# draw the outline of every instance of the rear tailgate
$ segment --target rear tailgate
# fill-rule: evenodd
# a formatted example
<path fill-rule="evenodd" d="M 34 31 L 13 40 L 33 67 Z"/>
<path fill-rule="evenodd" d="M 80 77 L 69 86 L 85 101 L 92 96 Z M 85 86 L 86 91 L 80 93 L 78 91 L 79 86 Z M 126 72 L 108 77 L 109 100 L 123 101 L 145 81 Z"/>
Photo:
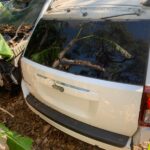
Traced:
<path fill-rule="evenodd" d="M 25 80 L 32 95 L 46 105 L 55 110 L 71 118 L 95 127 L 130 137 L 135 133 L 138 127 L 138 120 L 140 109 L 141 100 L 147 67 L 150 35 L 150 20 L 132 20 L 128 21 L 124 20 L 113 21 L 69 20 L 60 20 L 56 19 L 48 20 L 44 19 L 41 19 L 36 28 L 30 41 L 25 54 L 21 61 L 24 80 Z"/>
<path fill-rule="evenodd" d="M 26 82 L 31 93 L 38 99 L 45 104 L 54 109 L 70 117 L 93 126 L 96 127 L 120 134 L 128 136 L 132 136 L 137 129 L 138 125 L 138 120 L 140 108 L 143 86 L 138 86 L 126 84 L 117 83 L 108 81 L 94 79 L 77 75 L 75 75 L 57 70 L 46 67 L 38 64 L 23 57 L 21 61 L 24 79 Z"/>

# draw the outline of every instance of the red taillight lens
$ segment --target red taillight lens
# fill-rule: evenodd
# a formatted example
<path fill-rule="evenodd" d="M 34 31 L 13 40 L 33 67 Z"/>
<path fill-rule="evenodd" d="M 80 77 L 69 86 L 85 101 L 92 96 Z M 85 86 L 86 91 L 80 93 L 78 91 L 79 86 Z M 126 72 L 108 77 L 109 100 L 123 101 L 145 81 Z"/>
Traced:
<path fill-rule="evenodd" d="M 142 100 L 140 113 L 139 120 L 139 124 L 142 126 L 149 126 L 150 128 L 150 86 L 148 86 L 144 87 L 144 88 Z"/>
<path fill-rule="evenodd" d="M 148 98 L 147 103 L 147 108 L 150 109 L 150 98 Z"/>

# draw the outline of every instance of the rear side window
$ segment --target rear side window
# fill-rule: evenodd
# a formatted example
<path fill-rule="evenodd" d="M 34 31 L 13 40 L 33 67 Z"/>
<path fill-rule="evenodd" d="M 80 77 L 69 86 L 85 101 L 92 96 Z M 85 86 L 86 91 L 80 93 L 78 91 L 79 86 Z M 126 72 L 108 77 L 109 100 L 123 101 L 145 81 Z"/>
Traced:
<path fill-rule="evenodd" d="M 150 20 L 134 21 L 122 21 L 118 22 L 106 21 L 85 21 L 71 20 L 67 21 L 49 20 L 41 20 L 37 26 L 32 36 L 26 51 L 25 56 L 29 59 L 37 63 L 56 69 L 70 73 L 78 75 L 118 82 L 140 85 L 144 85 L 146 71 L 147 67 L 149 48 L 150 40 Z"/>

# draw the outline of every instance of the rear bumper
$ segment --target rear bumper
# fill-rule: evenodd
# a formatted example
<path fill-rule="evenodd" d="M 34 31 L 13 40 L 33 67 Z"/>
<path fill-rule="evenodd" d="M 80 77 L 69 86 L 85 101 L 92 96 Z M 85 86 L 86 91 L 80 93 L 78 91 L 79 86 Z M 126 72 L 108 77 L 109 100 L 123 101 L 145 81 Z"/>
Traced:
<path fill-rule="evenodd" d="M 129 137 L 111 132 L 100 129 L 89 125 L 79 121 L 71 118 L 53 109 L 42 103 L 33 96 L 30 94 L 25 82 L 23 80 L 22 83 L 22 88 L 24 96 L 26 100 L 26 102 L 32 111 L 48 122 L 52 125 L 66 133 L 74 137 L 90 144 L 98 146 L 105 149 L 114 150 L 129 150 L 130 148 L 131 139 Z"/>
<path fill-rule="evenodd" d="M 67 128 L 73 131 L 88 137 L 98 141 L 104 142 L 104 143 L 119 147 L 123 147 L 127 144 L 129 137 L 122 135 L 114 133 L 97 128 L 81 122 L 71 118 L 53 109 L 42 103 L 33 96 L 30 93 L 26 98 L 27 103 L 30 105 L 39 112 L 51 120 L 61 125 L 62 126 Z"/>

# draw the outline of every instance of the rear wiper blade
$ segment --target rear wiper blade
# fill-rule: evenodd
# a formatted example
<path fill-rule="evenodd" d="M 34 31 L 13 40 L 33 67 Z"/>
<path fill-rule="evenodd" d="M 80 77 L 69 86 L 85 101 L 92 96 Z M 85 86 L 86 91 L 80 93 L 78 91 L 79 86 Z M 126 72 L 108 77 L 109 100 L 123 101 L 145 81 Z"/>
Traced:
<path fill-rule="evenodd" d="M 140 9 L 138 9 L 138 11 L 130 13 L 126 13 L 114 15 L 105 17 L 100 18 L 103 19 L 109 19 L 122 16 L 126 16 L 131 15 L 129 16 L 133 15 L 140 16 L 142 14 L 142 10 Z"/>

